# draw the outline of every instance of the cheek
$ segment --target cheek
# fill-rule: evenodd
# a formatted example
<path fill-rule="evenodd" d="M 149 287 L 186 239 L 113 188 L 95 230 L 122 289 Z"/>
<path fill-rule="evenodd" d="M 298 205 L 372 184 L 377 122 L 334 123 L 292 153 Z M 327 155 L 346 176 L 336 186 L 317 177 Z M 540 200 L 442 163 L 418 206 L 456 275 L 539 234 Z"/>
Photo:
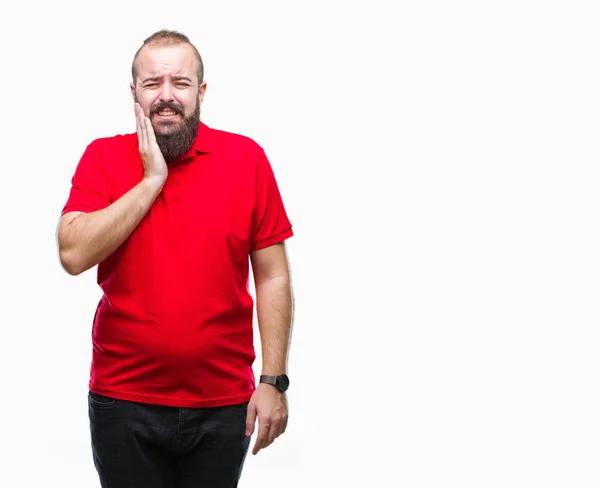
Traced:
<path fill-rule="evenodd" d="M 181 96 L 177 98 L 177 103 L 183 107 L 186 115 L 190 115 L 195 110 L 196 106 L 196 99 L 193 97 Z"/>
<path fill-rule="evenodd" d="M 156 98 L 155 94 L 147 92 L 137 92 L 137 100 L 138 102 L 144 110 L 146 114 L 148 114 L 150 107 L 156 103 Z"/>

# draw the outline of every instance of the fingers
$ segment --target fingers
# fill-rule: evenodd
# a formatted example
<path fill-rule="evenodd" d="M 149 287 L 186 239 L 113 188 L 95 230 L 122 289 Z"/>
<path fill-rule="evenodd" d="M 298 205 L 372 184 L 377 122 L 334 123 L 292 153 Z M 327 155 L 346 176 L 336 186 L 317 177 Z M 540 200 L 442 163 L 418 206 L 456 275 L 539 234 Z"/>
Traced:
<path fill-rule="evenodd" d="M 138 133 L 139 143 L 140 141 L 140 147 L 149 148 L 151 145 L 156 144 L 156 137 L 149 117 L 145 116 L 144 112 L 139 103 L 135 103 L 136 121 L 136 125 Z"/>
<path fill-rule="evenodd" d="M 279 426 L 278 432 L 276 437 L 278 437 L 283 434 L 286 430 L 287 428 L 288 418 L 287 414 L 281 418 L 278 424 Z"/>
<path fill-rule="evenodd" d="M 246 428 L 245 435 L 248 436 L 252 435 L 254 432 L 255 425 L 257 412 L 255 404 L 250 403 L 247 408 L 246 423 Z"/>
<path fill-rule="evenodd" d="M 273 422 L 269 431 L 269 435 L 268 440 L 264 448 L 270 446 L 274 441 L 277 438 L 284 433 L 287 427 L 287 413 Z"/>
<path fill-rule="evenodd" d="M 255 442 L 252 453 L 255 455 L 262 449 L 266 447 L 269 437 L 270 433 L 271 423 L 268 418 L 259 418 L 259 428 L 256 441 Z"/>
<path fill-rule="evenodd" d="M 283 434 L 287 429 L 288 422 L 288 418 L 286 417 L 283 428 L 281 434 Z"/>
<path fill-rule="evenodd" d="M 138 137 L 138 144 L 141 148 L 142 139 L 141 141 L 141 127 L 139 115 L 139 108 L 138 110 L 139 105 L 136 103 L 134 106 L 134 110 L 136 121 L 136 129 Z"/>
<path fill-rule="evenodd" d="M 259 428 L 256 442 L 253 448 L 253 454 L 255 455 L 262 449 L 269 447 L 275 440 L 278 437 L 284 433 L 287 427 L 288 419 L 287 413 L 280 417 L 272 419 L 268 417 L 260 418 L 259 416 Z"/>
<path fill-rule="evenodd" d="M 146 149 L 148 146 L 148 141 L 146 125 L 144 120 L 145 118 L 144 113 L 140 105 L 137 103 L 135 104 L 136 118 L 136 124 L 137 128 L 138 136 L 139 147 Z"/>
<path fill-rule="evenodd" d="M 146 130 L 146 135 L 148 143 L 152 145 L 156 143 L 156 139 L 154 131 L 150 120 L 148 117 L 144 117 L 145 124 Z"/>
<path fill-rule="evenodd" d="M 269 430 L 268 436 L 263 448 L 265 448 L 269 447 L 280 434 L 280 430 L 278 425 L 276 424 L 272 424 Z"/>

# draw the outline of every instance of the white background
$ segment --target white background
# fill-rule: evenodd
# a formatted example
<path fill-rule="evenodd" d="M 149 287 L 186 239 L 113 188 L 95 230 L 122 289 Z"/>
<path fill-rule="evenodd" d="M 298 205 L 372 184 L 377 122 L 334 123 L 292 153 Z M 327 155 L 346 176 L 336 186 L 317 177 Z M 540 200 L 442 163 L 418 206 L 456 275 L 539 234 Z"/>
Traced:
<path fill-rule="evenodd" d="M 599 182 L 600 80 L 598 12 L 591 1 L 497 1 L 342 2 L 306 1 L 178 2 L 21 3 L 2 7 L 1 48 L 2 138 L 0 352 L 0 487 L 99 487 L 91 456 L 86 398 L 91 350 L 91 319 L 100 294 L 94 271 L 70 278 L 59 266 L 54 229 L 68 194 L 72 173 L 86 145 L 94 138 L 136 130 L 128 85 L 132 57 L 144 38 L 162 27 L 180 30 L 190 37 L 204 57 L 208 90 L 201 117 L 210 126 L 244 134 L 260 142 L 271 159 L 296 236 L 288 242 L 297 305 L 290 368 L 290 421 L 287 433 L 258 456 L 248 456 L 241 487 L 367 486 L 380 487 L 600 487 L 599 302 L 600 285 Z"/>

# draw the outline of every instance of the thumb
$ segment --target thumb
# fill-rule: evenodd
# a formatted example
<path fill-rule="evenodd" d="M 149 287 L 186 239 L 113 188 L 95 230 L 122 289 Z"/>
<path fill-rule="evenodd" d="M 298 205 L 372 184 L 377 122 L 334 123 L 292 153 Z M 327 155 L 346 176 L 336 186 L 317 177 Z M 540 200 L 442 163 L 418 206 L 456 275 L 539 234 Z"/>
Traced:
<path fill-rule="evenodd" d="M 246 423 L 246 428 L 245 435 L 248 436 L 252 435 L 254 431 L 257 413 L 256 407 L 254 403 L 250 403 L 247 408 Z"/>

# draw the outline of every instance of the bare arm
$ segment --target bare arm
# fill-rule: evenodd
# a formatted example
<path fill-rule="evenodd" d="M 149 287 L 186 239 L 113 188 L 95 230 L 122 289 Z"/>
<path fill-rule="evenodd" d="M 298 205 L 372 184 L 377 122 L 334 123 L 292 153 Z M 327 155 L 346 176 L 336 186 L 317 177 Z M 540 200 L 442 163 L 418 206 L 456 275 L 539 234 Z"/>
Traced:
<path fill-rule="evenodd" d="M 108 257 L 128 238 L 146 214 L 159 194 L 167 178 L 167 166 L 158 146 L 151 123 L 137 103 L 135 104 L 136 122 L 140 156 L 144 167 L 144 176 L 138 184 L 123 196 L 106 208 L 89 213 L 77 212 L 69 212 L 60 219 L 57 231 L 57 239 L 61 264 L 69 274 L 77 275 L 94 266 Z"/>
<path fill-rule="evenodd" d="M 63 267 L 69 274 L 76 275 L 89 269 L 105 259 L 110 255 L 130 236 L 149 209 L 159 193 L 162 187 L 160 180 L 153 180 L 145 177 L 141 182 L 107 208 L 92 213 L 70 212 L 62 217 L 59 222 L 57 236 L 60 260 Z"/>
<path fill-rule="evenodd" d="M 287 365 L 291 336 L 293 316 L 293 297 L 287 257 L 284 242 L 251 253 L 251 258 L 256 288 L 258 325 L 261 339 L 262 353 L 262 374 L 269 375 L 279 375 L 287 372 Z"/>

